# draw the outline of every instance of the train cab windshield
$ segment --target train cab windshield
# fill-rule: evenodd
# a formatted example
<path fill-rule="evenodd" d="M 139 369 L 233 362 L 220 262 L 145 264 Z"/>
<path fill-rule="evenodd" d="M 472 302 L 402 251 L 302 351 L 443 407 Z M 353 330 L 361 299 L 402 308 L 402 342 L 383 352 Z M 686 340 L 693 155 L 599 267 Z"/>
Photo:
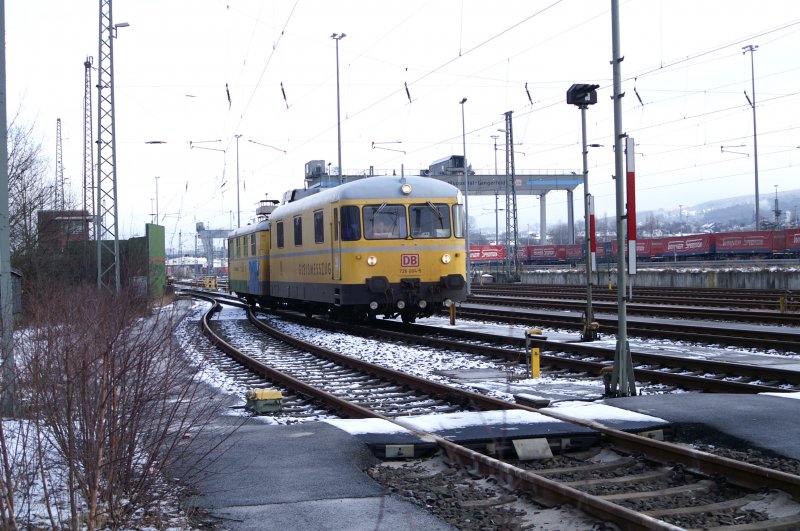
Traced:
<path fill-rule="evenodd" d="M 341 236 L 343 241 L 357 241 L 363 236 L 367 240 L 380 239 L 405 239 L 409 237 L 416 239 L 443 239 L 453 237 L 464 238 L 464 211 L 462 205 L 450 205 L 443 203 L 428 202 L 408 205 L 384 203 L 377 205 L 365 205 L 360 213 L 356 206 L 346 206 L 341 208 Z"/>
<path fill-rule="evenodd" d="M 445 204 L 434 204 L 430 201 L 422 205 L 413 205 L 409 206 L 409 213 L 411 233 L 412 238 L 451 238 L 450 208 Z"/>
<path fill-rule="evenodd" d="M 408 237 L 407 226 L 406 210 L 404 205 L 383 203 L 380 205 L 368 205 L 363 207 L 363 212 L 365 236 L 368 239 L 404 239 Z"/>

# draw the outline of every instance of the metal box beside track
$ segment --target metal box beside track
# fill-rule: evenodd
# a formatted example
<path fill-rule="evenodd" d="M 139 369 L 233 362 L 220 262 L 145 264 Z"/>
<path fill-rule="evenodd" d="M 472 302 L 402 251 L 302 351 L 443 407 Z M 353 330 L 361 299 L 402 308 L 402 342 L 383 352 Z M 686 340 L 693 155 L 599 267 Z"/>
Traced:
<path fill-rule="evenodd" d="M 258 414 L 272 413 L 279 411 L 282 407 L 283 394 L 278 390 L 274 389 L 251 389 L 247 392 L 246 399 L 245 410 Z"/>

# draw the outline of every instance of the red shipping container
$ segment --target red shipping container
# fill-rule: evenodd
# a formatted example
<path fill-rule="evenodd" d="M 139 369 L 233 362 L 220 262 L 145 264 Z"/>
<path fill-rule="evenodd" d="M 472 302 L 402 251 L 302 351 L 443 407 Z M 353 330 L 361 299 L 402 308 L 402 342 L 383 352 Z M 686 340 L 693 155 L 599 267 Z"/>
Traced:
<path fill-rule="evenodd" d="M 597 246 L 596 251 L 596 258 L 605 258 L 605 254 L 606 249 L 605 248 L 605 244 L 601 243 L 600 242 Z"/>
<path fill-rule="evenodd" d="M 685 256 L 692 256 L 710 254 L 712 250 L 713 237 L 709 234 L 698 234 L 700 235 L 677 236 L 666 237 L 652 240 L 651 245 L 651 252 L 652 256 L 672 257 Z"/>
<path fill-rule="evenodd" d="M 715 235 L 716 243 L 716 250 L 717 254 L 760 254 L 771 253 L 773 249 L 773 239 L 774 233 L 771 231 L 753 231 L 749 232 L 721 233 Z"/>
<path fill-rule="evenodd" d="M 785 250 L 789 252 L 800 252 L 800 228 L 793 228 L 784 230 L 784 242 Z"/>
<path fill-rule="evenodd" d="M 470 261 L 490 261 L 505 260 L 505 250 L 504 246 L 470 246 Z"/>
<path fill-rule="evenodd" d="M 530 246 L 530 259 L 536 261 L 553 260 L 564 259 L 566 254 L 565 246 L 561 245 L 539 245 L 539 246 Z"/>
<path fill-rule="evenodd" d="M 636 240 L 636 253 L 638 257 L 646 258 L 651 256 L 651 240 L 648 239 L 644 240 Z"/>
<path fill-rule="evenodd" d="M 582 244 L 566 244 L 565 247 L 565 259 L 570 260 L 580 259 L 583 258 L 583 248 Z"/>

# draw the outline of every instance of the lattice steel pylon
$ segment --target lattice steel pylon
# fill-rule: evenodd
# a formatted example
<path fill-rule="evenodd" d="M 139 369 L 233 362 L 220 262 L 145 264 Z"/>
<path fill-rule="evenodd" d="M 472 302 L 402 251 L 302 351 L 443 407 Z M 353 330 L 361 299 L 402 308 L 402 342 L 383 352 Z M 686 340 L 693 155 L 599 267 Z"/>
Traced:
<path fill-rule="evenodd" d="M 91 217 L 92 221 L 89 225 L 86 235 L 86 239 L 91 240 L 95 238 L 95 208 L 94 159 L 92 122 L 91 70 L 93 58 L 88 56 L 84 62 L 85 74 L 84 113 L 84 157 L 83 161 L 84 165 L 83 172 L 83 210 L 87 212 Z"/>
<path fill-rule="evenodd" d="M 505 115 L 506 163 L 506 228 L 505 244 L 506 248 L 506 272 L 510 280 L 516 280 L 520 277 L 518 247 L 518 228 L 514 157 L 512 120 L 511 115 L 514 111 L 507 111 Z"/>
<path fill-rule="evenodd" d="M 63 167 L 62 146 L 62 136 L 61 119 L 57 117 L 56 146 L 55 188 L 53 210 L 62 211 L 65 209 L 65 187 Z"/>
<path fill-rule="evenodd" d="M 99 20 L 98 105 L 97 128 L 97 206 L 95 222 L 95 233 L 97 245 L 97 278 L 98 288 L 104 287 L 120 293 L 120 265 L 119 254 L 116 159 L 114 109 L 113 41 L 116 27 L 113 25 L 111 0 L 100 0 Z"/>

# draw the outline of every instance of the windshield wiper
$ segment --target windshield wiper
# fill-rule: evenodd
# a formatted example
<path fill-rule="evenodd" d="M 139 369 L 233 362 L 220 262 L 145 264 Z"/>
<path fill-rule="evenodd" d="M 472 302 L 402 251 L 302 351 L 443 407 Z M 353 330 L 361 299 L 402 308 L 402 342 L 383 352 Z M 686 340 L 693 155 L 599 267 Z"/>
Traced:
<path fill-rule="evenodd" d="M 427 200 L 426 204 L 437 216 L 440 222 L 440 227 L 443 227 L 443 216 L 441 212 L 439 210 L 432 202 L 428 201 Z"/>

